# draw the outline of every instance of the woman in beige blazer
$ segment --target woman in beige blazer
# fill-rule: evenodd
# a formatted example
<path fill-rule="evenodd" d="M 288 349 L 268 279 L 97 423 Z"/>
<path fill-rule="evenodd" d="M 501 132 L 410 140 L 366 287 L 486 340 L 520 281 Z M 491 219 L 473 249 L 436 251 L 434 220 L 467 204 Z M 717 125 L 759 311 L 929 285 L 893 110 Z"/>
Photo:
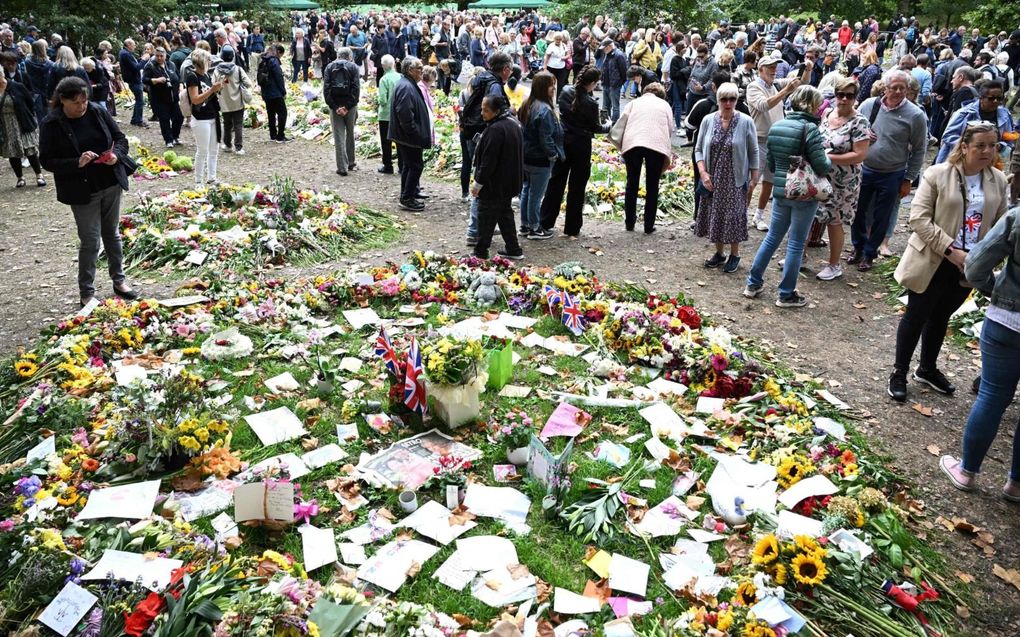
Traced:
<path fill-rule="evenodd" d="M 992 167 L 997 155 L 998 135 L 993 123 L 980 121 L 969 124 L 946 163 L 931 166 L 924 174 L 911 206 L 909 225 L 912 231 L 907 248 L 895 272 L 895 279 L 908 290 L 909 302 L 897 330 L 895 368 L 889 379 L 888 394 L 897 401 L 906 401 L 906 377 L 917 342 L 922 341 L 919 365 L 911 377 L 944 394 L 952 394 L 956 388 L 937 368 L 936 364 L 951 315 L 963 304 L 971 290 L 963 275 L 964 261 L 968 252 L 1007 210 L 1007 184 L 1005 174 Z"/>

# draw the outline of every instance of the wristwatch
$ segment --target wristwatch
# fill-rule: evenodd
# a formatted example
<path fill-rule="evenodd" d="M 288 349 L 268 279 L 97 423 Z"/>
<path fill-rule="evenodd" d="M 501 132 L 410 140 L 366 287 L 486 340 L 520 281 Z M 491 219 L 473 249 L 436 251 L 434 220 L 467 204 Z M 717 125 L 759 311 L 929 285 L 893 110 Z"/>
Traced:
<path fill-rule="evenodd" d="M 951 245 L 947 247 L 944 252 L 945 256 L 950 256 L 952 253 L 953 249 Z"/>

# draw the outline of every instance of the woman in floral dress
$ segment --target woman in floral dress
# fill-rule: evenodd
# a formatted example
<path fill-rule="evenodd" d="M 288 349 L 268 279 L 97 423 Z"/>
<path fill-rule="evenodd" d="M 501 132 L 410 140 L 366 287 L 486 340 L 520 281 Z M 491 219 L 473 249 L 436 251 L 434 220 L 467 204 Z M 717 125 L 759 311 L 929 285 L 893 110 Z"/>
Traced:
<path fill-rule="evenodd" d="M 832 196 L 820 204 L 816 218 L 818 222 L 828 228 L 829 248 L 828 264 L 816 276 L 819 280 L 830 281 L 843 276 L 843 270 L 840 259 L 845 239 L 844 223 L 849 226 L 853 221 L 860 192 L 862 165 L 870 145 L 871 130 L 867 119 L 856 111 L 855 102 L 859 86 L 856 80 L 852 77 L 838 79 L 835 85 L 836 106 L 823 115 L 819 127 L 823 141 L 823 146 L 834 167 L 829 175 L 833 190 Z"/>
<path fill-rule="evenodd" d="M 708 238 L 715 246 L 715 253 L 703 264 L 708 268 L 716 268 L 725 263 L 723 268 L 726 273 L 735 272 L 739 265 L 739 244 L 748 239 L 747 224 L 747 193 L 753 189 L 759 177 L 757 134 L 753 118 L 735 110 L 739 90 L 735 84 L 726 82 L 715 91 L 720 110 L 703 119 L 699 128 L 698 143 L 695 148 L 695 157 L 704 190 L 699 194 L 701 201 L 695 229 L 696 236 Z M 724 244 L 729 244 L 729 257 L 723 255 Z"/>

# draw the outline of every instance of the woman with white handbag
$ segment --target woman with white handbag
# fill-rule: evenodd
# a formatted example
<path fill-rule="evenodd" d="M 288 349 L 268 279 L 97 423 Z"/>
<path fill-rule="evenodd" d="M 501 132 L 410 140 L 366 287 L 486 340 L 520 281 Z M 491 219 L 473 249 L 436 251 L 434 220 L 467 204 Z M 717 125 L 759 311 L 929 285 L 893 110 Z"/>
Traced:
<path fill-rule="evenodd" d="M 817 114 L 823 100 L 821 92 L 807 84 L 796 89 L 790 99 L 791 112 L 785 118 L 772 126 L 767 137 L 767 165 L 774 175 L 773 206 L 772 221 L 765 239 L 760 246 L 751 268 L 743 295 L 751 299 L 759 296 L 763 290 L 765 270 L 784 237 L 789 233 L 782 280 L 779 285 L 776 306 L 783 308 L 803 307 L 808 302 L 796 289 L 805 244 L 820 202 L 832 194 L 832 188 L 825 176 L 830 172 L 832 164 L 826 153 L 818 127 L 819 121 Z"/>

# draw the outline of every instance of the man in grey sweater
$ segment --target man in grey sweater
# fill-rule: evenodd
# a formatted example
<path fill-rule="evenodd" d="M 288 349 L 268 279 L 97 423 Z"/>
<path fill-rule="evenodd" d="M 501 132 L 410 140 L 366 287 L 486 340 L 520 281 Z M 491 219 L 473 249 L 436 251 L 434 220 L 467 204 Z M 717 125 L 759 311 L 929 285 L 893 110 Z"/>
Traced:
<path fill-rule="evenodd" d="M 854 251 L 847 263 L 857 265 L 859 271 L 869 271 L 878 255 L 879 247 L 886 235 L 891 214 L 898 200 L 910 193 L 912 183 L 921 170 L 927 147 L 927 119 L 923 110 L 906 99 L 909 75 L 900 69 L 885 74 L 886 90 L 883 97 L 870 98 L 862 103 L 859 112 L 870 121 L 872 130 L 872 142 L 863 166 L 862 180 L 855 218 L 851 228 Z M 869 224 L 868 209 L 872 208 L 872 217 Z"/>

